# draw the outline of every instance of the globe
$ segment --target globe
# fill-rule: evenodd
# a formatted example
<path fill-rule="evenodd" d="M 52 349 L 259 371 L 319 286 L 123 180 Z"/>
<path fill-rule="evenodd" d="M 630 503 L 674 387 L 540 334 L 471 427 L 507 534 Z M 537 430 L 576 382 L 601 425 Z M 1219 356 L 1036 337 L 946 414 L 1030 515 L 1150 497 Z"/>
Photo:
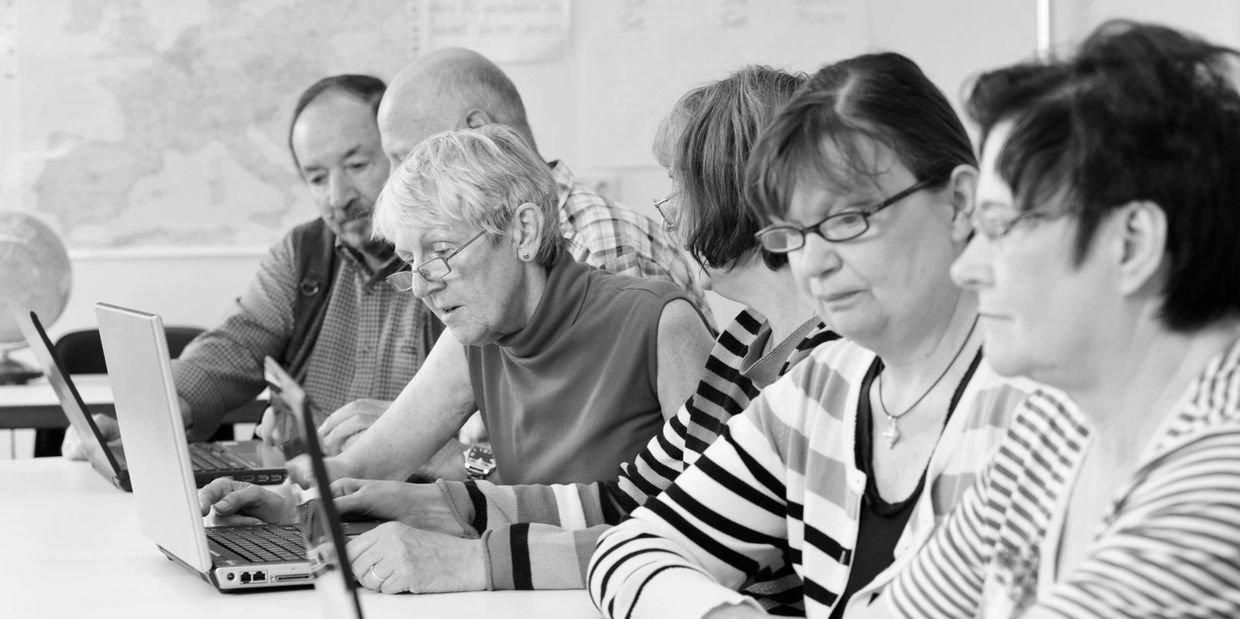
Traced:
<path fill-rule="evenodd" d="M 71 266 L 67 252 L 62 242 L 48 225 L 30 214 L 8 211 L 0 213 L 0 384 L 23 382 L 39 373 L 9 358 L 10 351 L 26 346 L 23 337 L 10 310 L 10 302 L 20 309 L 35 311 L 44 325 L 50 325 L 62 312 L 67 304 L 71 287 Z"/>

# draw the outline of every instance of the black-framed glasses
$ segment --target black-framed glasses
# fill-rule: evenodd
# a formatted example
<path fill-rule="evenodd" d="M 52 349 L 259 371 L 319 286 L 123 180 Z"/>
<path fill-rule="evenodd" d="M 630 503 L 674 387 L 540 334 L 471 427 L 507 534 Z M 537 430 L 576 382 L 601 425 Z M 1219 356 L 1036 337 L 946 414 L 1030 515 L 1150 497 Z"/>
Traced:
<path fill-rule="evenodd" d="M 415 273 L 428 282 L 439 281 L 452 271 L 448 261 L 476 240 L 485 234 L 485 230 L 482 230 L 444 256 L 437 257 L 426 261 L 411 270 L 401 271 L 387 276 L 386 281 L 400 292 L 409 292 L 413 286 L 413 277 Z"/>
<path fill-rule="evenodd" d="M 653 206 L 658 212 L 662 219 L 662 226 L 664 230 L 670 232 L 675 231 L 678 227 L 677 217 L 678 213 L 672 208 L 671 201 L 679 195 L 679 191 L 674 191 L 663 198 L 653 201 Z"/>
<path fill-rule="evenodd" d="M 880 211 L 927 187 L 945 178 L 947 174 L 939 174 L 920 180 L 909 187 L 892 195 L 867 210 L 849 210 L 833 214 L 812 225 L 804 227 L 784 224 L 768 226 L 755 233 L 755 237 L 764 250 L 774 253 L 789 253 L 804 246 L 807 233 L 816 233 L 827 241 L 840 242 L 852 240 L 864 234 L 869 228 L 869 218 Z"/>

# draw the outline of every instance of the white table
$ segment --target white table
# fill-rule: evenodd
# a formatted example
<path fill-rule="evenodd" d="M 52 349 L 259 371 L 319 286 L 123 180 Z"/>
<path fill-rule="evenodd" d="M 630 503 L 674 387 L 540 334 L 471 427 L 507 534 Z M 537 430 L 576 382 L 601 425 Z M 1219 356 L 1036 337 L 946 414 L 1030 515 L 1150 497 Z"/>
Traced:
<path fill-rule="evenodd" d="M 134 497 L 112 487 L 86 463 L 44 458 L 0 462 L 0 615 L 7 617 L 94 617 L 182 619 L 243 617 L 316 619 L 321 615 L 313 589 L 223 595 L 193 573 L 170 561 L 139 532 Z M 385 595 L 362 591 L 362 605 L 368 619 L 391 617 L 531 617 L 553 619 L 599 617 L 584 591 L 494 592 L 427 595 Z"/>
<path fill-rule="evenodd" d="M 0 385 L 0 429 L 31 428 L 65 428 L 68 424 L 55 393 L 45 377 L 36 379 L 25 385 Z M 106 374 L 72 375 L 72 380 L 86 406 L 94 413 L 105 413 L 112 414 L 114 410 L 111 386 Z M 267 395 L 265 391 L 257 400 L 226 414 L 223 421 L 226 424 L 258 421 L 266 404 Z"/>

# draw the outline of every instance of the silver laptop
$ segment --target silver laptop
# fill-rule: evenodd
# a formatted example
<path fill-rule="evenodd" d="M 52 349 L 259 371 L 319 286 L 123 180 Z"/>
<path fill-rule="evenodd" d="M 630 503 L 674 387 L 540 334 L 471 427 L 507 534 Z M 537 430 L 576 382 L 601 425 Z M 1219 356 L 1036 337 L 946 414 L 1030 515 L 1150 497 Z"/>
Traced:
<path fill-rule="evenodd" d="M 64 413 L 80 440 L 89 445 L 88 460 L 95 469 L 115 486 L 126 491 L 131 491 L 127 461 L 123 446 L 109 444 L 104 438 L 78 391 L 36 314 L 10 302 L 9 308 L 30 349 L 34 353 L 57 397 Z M 238 480 L 256 483 L 279 483 L 285 478 L 284 457 L 279 449 L 263 445 L 261 441 L 217 441 L 205 443 L 191 443 L 190 451 L 196 485 L 200 487 L 219 477 L 227 476 Z"/>
<path fill-rule="evenodd" d="M 184 428 L 172 379 L 162 324 L 158 316 L 98 303 L 96 311 L 113 389 L 113 397 L 130 467 L 130 476 L 142 531 L 170 558 L 197 573 L 221 591 L 254 590 L 311 584 L 311 568 L 305 557 L 304 541 L 296 525 L 271 525 L 206 527 L 202 518 Z"/>

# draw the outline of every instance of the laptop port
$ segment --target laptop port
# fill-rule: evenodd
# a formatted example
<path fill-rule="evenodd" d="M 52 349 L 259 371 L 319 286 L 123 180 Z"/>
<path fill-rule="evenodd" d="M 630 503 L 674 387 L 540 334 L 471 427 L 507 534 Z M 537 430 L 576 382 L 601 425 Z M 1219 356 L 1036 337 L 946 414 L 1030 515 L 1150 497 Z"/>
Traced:
<path fill-rule="evenodd" d="M 261 571 L 256 571 L 253 575 L 252 582 L 257 583 L 266 582 L 266 577 L 265 572 Z"/>
<path fill-rule="evenodd" d="M 226 577 L 227 580 L 232 581 L 236 579 L 236 574 L 231 572 L 229 572 Z"/>
<path fill-rule="evenodd" d="M 240 583 L 243 584 L 249 584 L 251 581 L 251 575 L 248 571 L 241 574 Z"/>
<path fill-rule="evenodd" d="M 286 575 L 277 575 L 272 577 L 272 582 L 285 582 L 294 581 L 311 580 L 311 574 L 288 574 Z"/>

